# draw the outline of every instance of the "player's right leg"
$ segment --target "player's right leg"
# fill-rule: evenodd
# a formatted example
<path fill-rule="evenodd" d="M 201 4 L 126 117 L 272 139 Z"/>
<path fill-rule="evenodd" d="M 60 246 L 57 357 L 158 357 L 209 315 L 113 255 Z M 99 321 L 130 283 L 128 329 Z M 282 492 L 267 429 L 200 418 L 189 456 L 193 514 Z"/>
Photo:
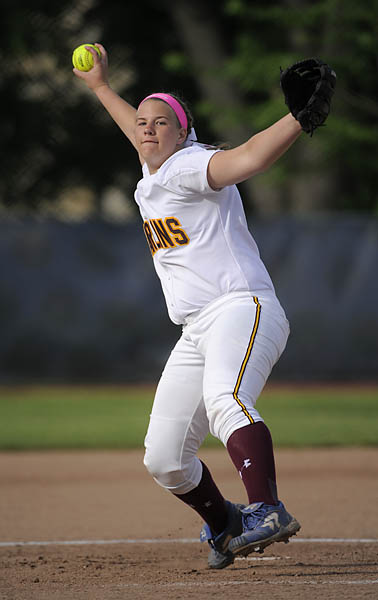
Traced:
<path fill-rule="evenodd" d="M 145 452 L 144 463 L 150 473 L 158 484 L 176 494 L 185 494 L 198 486 L 202 473 L 202 465 L 196 455 L 199 448 L 208 432 L 208 422 L 202 396 L 203 358 L 192 344 L 182 336 L 171 353 L 163 372 L 156 391 L 145 441 Z"/>
<path fill-rule="evenodd" d="M 234 562 L 234 557 L 228 550 L 229 539 L 242 534 L 242 527 L 240 507 L 226 501 L 214 482 L 210 473 L 205 464 L 197 458 L 196 454 L 209 430 L 207 417 L 202 395 L 204 358 L 192 342 L 183 336 L 179 341 L 171 354 L 158 385 L 145 442 L 146 451 L 144 461 L 146 467 L 157 483 L 171 492 L 182 501 L 190 506 L 203 518 L 206 523 L 201 533 L 201 541 L 208 541 L 211 547 L 208 562 L 210 568 L 220 569 Z"/>

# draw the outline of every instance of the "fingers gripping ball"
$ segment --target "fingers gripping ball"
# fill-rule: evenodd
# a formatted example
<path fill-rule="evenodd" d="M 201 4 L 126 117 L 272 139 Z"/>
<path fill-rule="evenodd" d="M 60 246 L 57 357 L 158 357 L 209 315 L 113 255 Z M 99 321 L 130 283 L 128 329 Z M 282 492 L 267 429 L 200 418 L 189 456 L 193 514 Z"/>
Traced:
<path fill-rule="evenodd" d="M 92 69 L 94 65 L 93 57 L 90 51 L 85 48 L 90 47 L 96 50 L 100 57 L 102 52 L 94 45 L 89 43 L 87 44 L 83 44 L 76 48 L 73 53 L 72 57 L 72 61 L 75 68 L 81 71 L 88 71 Z"/>

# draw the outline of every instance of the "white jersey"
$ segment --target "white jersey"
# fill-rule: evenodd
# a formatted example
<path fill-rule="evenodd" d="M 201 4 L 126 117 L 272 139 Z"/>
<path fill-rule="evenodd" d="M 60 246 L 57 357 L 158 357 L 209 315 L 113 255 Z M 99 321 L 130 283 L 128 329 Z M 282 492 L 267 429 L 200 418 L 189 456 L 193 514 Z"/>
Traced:
<path fill-rule="evenodd" d="M 138 183 L 135 196 L 143 221 L 144 230 L 153 258 L 156 271 L 160 279 L 170 318 L 175 324 L 184 324 L 189 315 L 201 309 L 212 301 L 231 292 L 248 291 L 257 295 L 263 291 L 275 292 L 271 279 L 260 257 L 256 243 L 249 231 L 241 199 L 237 188 L 234 184 L 217 191 L 211 189 L 206 178 L 209 160 L 217 150 L 208 150 L 198 143 L 177 152 L 167 159 L 155 174 L 150 175 L 146 163 L 143 167 L 143 178 Z"/>

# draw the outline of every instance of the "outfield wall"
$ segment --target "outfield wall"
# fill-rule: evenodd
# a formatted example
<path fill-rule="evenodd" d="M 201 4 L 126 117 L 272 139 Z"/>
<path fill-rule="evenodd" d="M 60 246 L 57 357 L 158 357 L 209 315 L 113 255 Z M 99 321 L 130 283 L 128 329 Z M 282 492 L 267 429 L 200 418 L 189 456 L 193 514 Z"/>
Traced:
<path fill-rule="evenodd" d="M 95 221 L 75 225 L 54 221 L 22 220 L 3 220 L 0 225 L 0 382 L 49 381 L 79 381 L 120 382 L 153 381 L 158 377 L 171 348 L 180 333 L 180 328 L 169 323 L 160 286 L 154 272 L 150 255 L 139 220 L 124 226 Z M 250 226 L 291 323 L 291 335 L 286 351 L 271 376 L 276 380 L 378 380 L 378 219 L 370 216 L 344 215 L 320 215 L 309 217 L 283 217 L 270 220 L 250 220 Z"/>

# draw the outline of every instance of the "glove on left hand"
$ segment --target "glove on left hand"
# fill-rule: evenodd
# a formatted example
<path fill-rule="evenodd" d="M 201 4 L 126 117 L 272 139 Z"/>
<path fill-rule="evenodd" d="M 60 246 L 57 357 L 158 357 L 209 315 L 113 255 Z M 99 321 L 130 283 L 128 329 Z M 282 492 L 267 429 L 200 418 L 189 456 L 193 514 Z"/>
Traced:
<path fill-rule="evenodd" d="M 316 128 L 323 125 L 329 114 L 330 110 L 331 99 L 334 93 L 336 81 L 336 74 L 330 66 L 319 59 L 312 58 L 300 61 L 285 70 L 281 69 L 280 84 L 285 97 L 285 102 L 293 116 L 298 120 L 301 125 L 303 130 L 311 136 Z"/>

